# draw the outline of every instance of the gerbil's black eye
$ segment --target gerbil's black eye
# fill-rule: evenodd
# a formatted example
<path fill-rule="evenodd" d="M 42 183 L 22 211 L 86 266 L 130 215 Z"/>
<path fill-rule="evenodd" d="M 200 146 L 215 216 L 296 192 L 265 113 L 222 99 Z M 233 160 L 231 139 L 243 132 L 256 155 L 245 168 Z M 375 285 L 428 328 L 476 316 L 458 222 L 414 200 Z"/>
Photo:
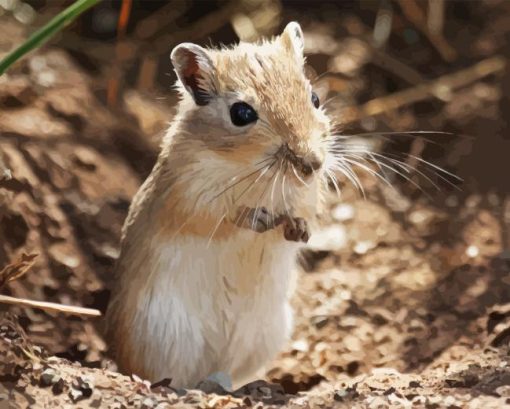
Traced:
<path fill-rule="evenodd" d="M 315 92 L 312 92 L 311 96 L 311 100 L 315 108 L 319 108 L 320 104 L 320 102 L 319 98 Z"/>
<path fill-rule="evenodd" d="M 231 106 L 230 111 L 231 120 L 234 125 L 239 126 L 244 126 L 257 120 L 258 118 L 257 112 L 248 104 L 244 102 L 236 102 Z"/>

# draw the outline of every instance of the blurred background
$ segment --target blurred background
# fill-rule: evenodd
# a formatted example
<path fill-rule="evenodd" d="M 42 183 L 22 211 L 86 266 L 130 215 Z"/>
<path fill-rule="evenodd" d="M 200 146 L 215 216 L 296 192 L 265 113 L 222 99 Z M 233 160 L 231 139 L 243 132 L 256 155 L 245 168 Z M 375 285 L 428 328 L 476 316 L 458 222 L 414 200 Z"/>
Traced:
<path fill-rule="evenodd" d="M 323 216 L 324 230 L 312 240 L 311 249 L 304 252 L 301 281 L 295 304 L 298 313 L 297 328 L 292 342 L 269 370 L 267 378 L 281 383 L 288 393 L 309 389 L 324 380 L 331 382 L 365 373 L 375 366 L 390 366 L 402 371 L 421 371 L 460 344 L 460 338 L 472 353 L 476 345 L 507 328 L 504 313 L 494 326 L 486 327 L 487 316 L 510 301 L 510 235 L 510 73 L 507 62 L 510 49 L 510 0 L 458 1 L 430 0 L 288 1 L 281 0 L 187 1 L 101 1 L 39 50 L 17 63 L 0 80 L 0 172 L 0 241 L 0 267 L 18 259 L 22 253 L 39 254 L 31 272 L 1 289 L 5 294 L 104 309 L 107 304 L 109 275 L 118 253 L 120 229 L 132 196 L 153 166 L 161 138 L 174 114 L 177 101 L 169 55 L 173 47 L 183 41 L 209 46 L 246 41 L 279 34 L 287 22 L 297 20 L 304 30 L 307 73 L 330 114 L 343 124 L 343 133 L 388 157 L 401 157 L 406 166 L 386 174 L 390 186 L 357 169 L 366 191 L 366 199 L 344 180 L 340 199 L 332 194 L 328 214 Z M 91 321 L 49 314 L 36 310 L 23 310 L 21 321 L 33 340 L 55 353 L 93 365 L 104 365 L 106 347 Z M 26 37 L 71 3 L 67 0 L 0 0 L 0 58 L 22 42 Z"/>

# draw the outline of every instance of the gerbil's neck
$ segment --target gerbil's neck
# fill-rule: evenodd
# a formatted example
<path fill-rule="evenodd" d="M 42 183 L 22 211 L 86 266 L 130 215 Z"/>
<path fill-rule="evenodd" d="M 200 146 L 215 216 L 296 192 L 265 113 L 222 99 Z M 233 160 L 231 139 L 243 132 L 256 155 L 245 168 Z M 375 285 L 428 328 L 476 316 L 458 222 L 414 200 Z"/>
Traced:
<path fill-rule="evenodd" d="M 137 228 L 147 230 L 149 227 L 155 236 L 172 237 L 176 235 L 191 235 L 205 237 L 209 237 L 215 228 L 214 238 L 219 239 L 230 236 L 235 227 L 226 222 L 225 206 L 221 199 L 215 197 L 218 187 L 215 181 L 225 179 L 225 172 L 229 172 L 212 162 L 211 156 L 198 139 L 190 138 L 187 126 L 188 117 L 186 107 L 183 107 L 168 130 L 163 142 L 162 149 L 155 167 L 134 199 L 130 215 L 133 214 L 133 222 L 141 226 Z"/>

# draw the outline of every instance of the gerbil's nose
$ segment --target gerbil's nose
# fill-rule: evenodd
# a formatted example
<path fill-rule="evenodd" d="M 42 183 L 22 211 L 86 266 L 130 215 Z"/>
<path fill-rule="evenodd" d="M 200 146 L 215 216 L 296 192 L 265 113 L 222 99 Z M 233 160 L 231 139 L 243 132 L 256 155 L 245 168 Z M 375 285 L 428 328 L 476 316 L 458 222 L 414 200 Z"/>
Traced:
<path fill-rule="evenodd" d="M 319 170 L 322 165 L 321 161 L 316 154 L 311 154 L 307 156 L 309 157 L 303 159 L 302 162 L 302 172 L 307 176 L 311 175 L 313 172 Z"/>

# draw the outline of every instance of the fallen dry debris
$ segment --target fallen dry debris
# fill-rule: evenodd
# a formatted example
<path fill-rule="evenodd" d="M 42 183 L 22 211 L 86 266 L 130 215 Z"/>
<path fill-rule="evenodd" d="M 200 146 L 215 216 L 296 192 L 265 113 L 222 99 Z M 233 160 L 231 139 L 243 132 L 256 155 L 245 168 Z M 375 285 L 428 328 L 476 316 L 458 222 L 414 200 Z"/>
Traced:
<path fill-rule="evenodd" d="M 57 312 L 66 314 L 87 317 L 101 317 L 101 312 L 96 309 L 87 308 L 76 306 L 40 301 L 26 299 L 8 296 L 4 295 L 0 295 L 0 303 L 32 308 L 52 312 Z"/>
<path fill-rule="evenodd" d="M 59 312 L 71 315 L 85 316 L 92 317 L 97 317 L 101 316 L 101 312 L 99 310 L 55 303 L 18 298 L 0 294 L 0 303 L 39 309 L 52 312 Z M 0 271 L 0 292 L 6 284 L 10 282 L 18 279 L 24 275 L 34 264 L 38 254 L 30 254 L 22 253 L 20 260 L 13 263 L 9 264 Z"/>
<path fill-rule="evenodd" d="M 73 402 L 83 408 L 115 407 L 122 408 L 136 407 L 151 408 L 249 408 L 333 408 L 406 408 L 410 407 L 427 408 L 500 408 L 510 405 L 510 365 L 507 361 L 509 352 L 508 346 L 501 349 L 480 349 L 455 361 L 445 354 L 437 363 L 421 373 L 403 373 L 388 367 L 375 368 L 367 374 L 330 383 L 322 383 L 309 393 L 287 394 L 280 385 L 270 384 L 264 381 L 255 381 L 230 394 L 216 384 L 211 383 L 202 385 L 204 390 L 177 390 L 172 388 L 170 379 L 152 385 L 136 376 L 129 377 L 101 368 L 94 369 L 46 354 L 43 349 L 31 345 L 14 317 L 6 316 L 0 322 L 0 402 L 8 400 L 14 408 L 62 407 Z"/>
<path fill-rule="evenodd" d="M 503 72 L 506 65 L 506 59 L 501 56 L 495 56 L 479 62 L 473 66 L 452 74 L 446 75 L 433 81 L 423 83 L 411 88 L 389 95 L 371 100 L 359 107 L 353 107 L 345 110 L 344 114 L 345 118 L 344 123 L 346 124 L 359 121 L 365 118 L 369 118 L 396 110 L 403 107 L 423 100 L 435 96 L 443 100 L 450 100 L 455 90 L 466 86 L 485 77 Z"/>
<path fill-rule="evenodd" d="M 148 383 L 102 369 L 86 368 L 77 363 L 72 363 L 67 360 L 46 355 L 42 349 L 30 346 L 22 329 L 12 317 L 5 317 L 0 323 L 0 399 L 5 400 L 14 408 L 25 408 L 29 406 L 35 408 L 63 407 L 67 404 L 78 403 L 81 408 L 92 408 L 113 407 L 122 408 L 135 407 L 139 408 L 172 407 L 188 408 L 203 407 L 217 407 L 230 408 L 239 407 L 243 399 L 226 396 L 210 396 L 198 391 L 181 396 L 169 388 L 160 388 L 157 393 L 152 391 Z"/>
<path fill-rule="evenodd" d="M 0 292 L 5 285 L 9 282 L 17 279 L 23 276 L 34 264 L 38 254 L 30 254 L 22 253 L 21 258 L 15 262 L 7 265 L 0 272 Z"/>
<path fill-rule="evenodd" d="M 98 408 L 109 407 L 164 408 L 174 407 L 183 408 L 230 408 L 259 407 L 263 404 L 270 407 L 283 404 L 292 397 L 285 394 L 279 385 L 271 385 L 264 381 L 256 381 L 230 394 L 223 391 L 216 383 L 214 393 L 206 393 L 200 390 L 174 390 L 168 382 L 162 382 L 152 385 L 136 376 L 129 377 L 104 369 L 96 369 L 83 367 L 78 363 L 47 355 L 42 348 L 32 346 L 14 316 L 5 316 L 0 321 L 0 402 L 8 400 L 13 408 L 25 408 L 29 406 L 33 408 L 62 407 L 67 404 L 78 404 L 82 408 Z"/>

